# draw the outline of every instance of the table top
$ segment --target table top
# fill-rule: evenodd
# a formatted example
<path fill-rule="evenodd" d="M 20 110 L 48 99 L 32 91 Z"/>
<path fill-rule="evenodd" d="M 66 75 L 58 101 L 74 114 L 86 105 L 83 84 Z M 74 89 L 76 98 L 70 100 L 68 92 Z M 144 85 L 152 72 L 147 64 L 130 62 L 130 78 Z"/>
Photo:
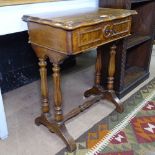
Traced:
<path fill-rule="evenodd" d="M 32 22 L 49 25 L 54 27 L 58 27 L 67 30 L 72 30 L 81 27 L 95 24 L 113 20 L 127 17 L 132 15 L 137 14 L 136 11 L 132 10 L 119 9 L 103 8 L 86 8 L 84 9 L 72 10 L 64 12 L 57 12 L 55 13 L 47 12 L 39 14 L 25 15 L 24 15 L 22 19 L 27 22 Z"/>

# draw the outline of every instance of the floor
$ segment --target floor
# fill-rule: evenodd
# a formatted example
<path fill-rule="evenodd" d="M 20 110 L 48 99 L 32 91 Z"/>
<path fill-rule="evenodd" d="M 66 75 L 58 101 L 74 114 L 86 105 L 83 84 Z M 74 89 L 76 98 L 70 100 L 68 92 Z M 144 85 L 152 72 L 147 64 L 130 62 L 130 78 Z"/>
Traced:
<path fill-rule="evenodd" d="M 39 85 L 40 81 L 36 81 L 30 84 L 9 92 L 3 95 L 4 103 L 6 114 L 8 126 L 9 133 L 9 137 L 5 140 L 0 142 L 0 155 L 53 155 L 57 153 L 60 149 L 64 147 L 63 143 L 55 134 L 51 134 L 46 128 L 42 126 L 38 127 L 34 124 L 34 120 L 40 113 L 40 91 Z M 83 96 L 84 91 L 91 87 L 93 82 L 94 66 L 95 59 L 95 54 L 84 54 L 77 58 L 77 65 L 62 72 L 62 79 L 63 87 L 62 85 L 64 100 L 64 107 L 65 113 L 86 100 Z M 109 104 L 108 105 L 106 101 L 105 104 L 97 104 L 92 108 L 68 122 L 66 124 L 70 134 L 75 138 L 79 137 L 82 133 L 86 131 L 96 123 L 104 117 L 111 113 L 114 109 L 113 105 Z M 153 51 L 150 70 L 151 74 L 150 78 L 122 99 L 122 101 L 126 99 L 151 79 L 155 74 L 155 46 Z M 53 101 L 52 94 L 52 81 L 50 76 L 48 80 L 50 86 L 49 91 L 49 98 L 51 102 Z M 87 57 L 87 65 L 85 61 Z"/>

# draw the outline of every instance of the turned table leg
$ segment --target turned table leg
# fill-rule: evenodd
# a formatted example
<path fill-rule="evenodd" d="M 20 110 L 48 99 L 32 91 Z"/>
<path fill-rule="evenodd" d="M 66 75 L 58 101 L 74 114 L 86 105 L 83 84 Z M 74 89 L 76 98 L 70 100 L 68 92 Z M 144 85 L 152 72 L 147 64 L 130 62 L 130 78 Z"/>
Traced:
<path fill-rule="evenodd" d="M 97 51 L 96 68 L 95 80 L 95 84 L 92 89 L 87 90 L 84 94 L 85 97 L 88 97 L 92 95 L 98 95 L 102 94 L 103 95 L 103 99 L 106 99 L 112 102 L 116 107 L 116 111 L 121 113 L 122 111 L 123 113 L 123 106 L 122 106 L 120 101 L 116 95 L 114 89 L 114 82 L 115 66 L 115 61 L 116 51 L 116 47 L 117 46 L 113 45 L 110 50 L 110 57 L 108 71 L 108 75 L 107 90 L 104 90 L 101 85 L 101 77 L 102 63 L 101 48 L 98 48 Z"/>
<path fill-rule="evenodd" d="M 45 58 L 39 58 L 40 73 L 41 81 L 41 89 L 42 105 L 42 115 L 40 117 L 36 118 L 35 123 L 38 125 L 42 124 L 43 118 L 43 117 L 47 117 L 47 119 L 50 115 L 49 110 L 50 112 L 48 97 L 48 93 L 47 78 L 47 70 L 46 68 L 47 64 Z"/>
<path fill-rule="evenodd" d="M 92 95 L 97 95 L 101 94 L 102 89 L 101 84 L 101 76 L 102 62 L 101 53 L 101 49 L 100 51 L 98 47 L 97 51 L 97 55 L 95 69 L 95 79 L 93 88 L 90 89 L 85 92 L 84 95 L 86 97 L 88 97 Z"/>
<path fill-rule="evenodd" d="M 42 104 L 42 112 L 41 116 L 35 119 L 36 126 L 42 124 L 47 127 L 50 131 L 55 133 L 56 134 L 64 141 L 67 146 L 68 151 L 74 151 L 76 148 L 76 144 L 74 140 L 70 135 L 67 130 L 63 120 L 62 100 L 61 86 L 60 69 L 59 63 L 62 59 L 63 61 L 65 57 L 58 54 L 56 58 L 51 56 L 51 62 L 53 62 L 53 69 L 52 67 L 53 73 L 53 79 L 54 97 L 54 119 L 51 118 L 49 114 L 50 108 L 49 109 L 48 96 L 47 77 L 47 75 L 46 62 L 44 58 L 39 58 L 40 73 L 41 79 L 41 86 Z"/>
<path fill-rule="evenodd" d="M 116 111 L 119 112 L 123 112 L 123 106 L 122 106 L 120 101 L 116 95 L 114 89 L 114 82 L 115 66 L 115 61 L 116 51 L 116 47 L 114 44 L 111 48 L 110 53 L 110 58 L 108 72 L 108 79 L 107 86 L 107 90 L 104 94 L 104 97 L 112 102 L 116 107 Z"/>
<path fill-rule="evenodd" d="M 101 82 L 101 72 L 102 64 L 101 51 L 97 49 L 97 53 L 96 66 L 96 72 L 95 76 L 96 74 L 95 79 L 95 86 L 98 87 L 100 86 Z"/>
<path fill-rule="evenodd" d="M 62 99 L 61 84 L 60 71 L 60 67 L 58 63 L 53 63 L 53 69 L 52 67 L 53 73 L 53 82 L 54 86 L 53 84 L 54 92 L 54 114 L 55 112 L 54 118 L 54 122 L 51 124 L 54 129 L 56 134 L 65 142 L 69 151 L 74 151 L 76 149 L 76 145 L 74 140 L 69 134 L 67 130 L 63 121 L 63 117 L 62 104 Z"/>
<path fill-rule="evenodd" d="M 107 81 L 108 85 L 107 83 L 107 88 L 109 91 L 113 90 L 114 86 L 114 81 L 115 67 L 115 59 L 116 51 L 116 47 L 114 44 L 111 48 L 110 53 L 110 58 L 108 72 L 108 83 Z"/>
<path fill-rule="evenodd" d="M 54 90 L 54 104 L 55 116 L 55 120 L 57 123 L 61 123 L 63 119 L 62 108 L 62 96 L 60 82 L 60 68 L 58 64 L 53 64 L 53 70 L 52 68 L 53 72 L 53 78 L 54 86 L 53 84 Z"/>

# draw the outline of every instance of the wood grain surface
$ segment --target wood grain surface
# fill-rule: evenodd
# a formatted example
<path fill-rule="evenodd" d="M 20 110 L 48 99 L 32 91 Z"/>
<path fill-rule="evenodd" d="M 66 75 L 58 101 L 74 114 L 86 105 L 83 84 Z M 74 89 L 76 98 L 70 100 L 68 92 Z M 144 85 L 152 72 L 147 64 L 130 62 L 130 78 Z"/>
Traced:
<path fill-rule="evenodd" d="M 61 28 L 67 30 L 72 30 L 80 27 L 92 25 L 100 23 L 117 19 L 121 19 L 132 15 L 137 14 L 137 12 L 133 10 L 118 9 L 100 8 L 83 8 L 85 9 L 80 9 L 72 11 L 73 10 L 68 10 L 67 12 L 61 11 L 59 11 L 59 13 L 44 12 L 44 13 L 29 15 L 25 15 L 23 16 L 23 20 L 27 22 L 33 22 L 37 23 Z"/>

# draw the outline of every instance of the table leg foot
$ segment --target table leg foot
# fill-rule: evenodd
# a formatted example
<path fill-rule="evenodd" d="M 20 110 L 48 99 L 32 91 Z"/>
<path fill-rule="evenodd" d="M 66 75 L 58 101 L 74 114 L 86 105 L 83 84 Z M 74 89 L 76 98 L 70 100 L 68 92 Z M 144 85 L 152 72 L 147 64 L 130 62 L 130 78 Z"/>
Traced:
<path fill-rule="evenodd" d="M 54 130 L 51 128 L 49 128 L 50 124 L 50 123 L 45 115 L 42 115 L 38 117 L 35 119 L 35 124 L 38 126 L 42 125 L 41 124 L 45 126 L 53 133 L 54 133 Z"/>
<path fill-rule="evenodd" d="M 102 91 L 99 89 L 103 89 L 96 86 L 95 86 L 90 89 L 84 92 L 84 96 L 86 97 L 90 97 L 92 95 L 98 95 L 102 94 Z"/>
<path fill-rule="evenodd" d="M 76 150 L 76 145 L 75 141 L 70 135 L 68 132 L 64 123 L 62 124 L 58 124 L 53 120 L 49 121 L 44 115 L 40 115 L 42 116 L 36 118 L 35 120 L 35 124 L 38 126 L 42 124 L 42 125 L 46 126 L 49 130 L 49 131 L 58 135 L 64 142 L 67 146 L 67 150 L 71 152 L 74 152 L 72 151 Z"/>
<path fill-rule="evenodd" d="M 123 106 L 119 99 L 116 95 L 114 91 L 107 91 L 109 90 L 105 91 L 103 95 L 103 99 L 106 99 L 112 102 L 116 107 L 116 111 L 120 113 L 122 113 L 124 110 Z"/>
<path fill-rule="evenodd" d="M 38 126 L 40 126 L 42 124 L 41 121 L 41 117 L 37 117 L 35 120 L 35 124 Z"/>
<path fill-rule="evenodd" d="M 63 124 L 59 126 L 54 124 L 54 125 L 56 128 L 55 127 L 56 131 L 56 134 L 64 141 L 67 146 L 67 150 L 70 152 L 72 152 L 76 150 L 76 145 L 75 141 L 68 132 L 66 128 L 65 124 Z"/>

